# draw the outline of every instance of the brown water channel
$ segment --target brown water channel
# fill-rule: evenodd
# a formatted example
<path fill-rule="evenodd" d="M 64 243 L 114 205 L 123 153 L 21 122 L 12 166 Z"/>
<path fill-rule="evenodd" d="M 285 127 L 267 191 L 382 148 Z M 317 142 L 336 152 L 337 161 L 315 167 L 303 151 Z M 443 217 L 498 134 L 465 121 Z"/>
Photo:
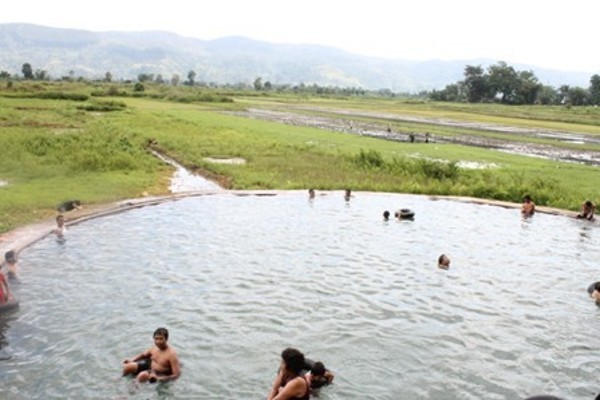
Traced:
<path fill-rule="evenodd" d="M 49 398 L 128 398 L 265 399 L 277 369 L 282 348 L 296 346 L 313 359 L 322 359 L 336 375 L 335 384 L 321 391 L 321 399 L 516 399 L 539 393 L 551 393 L 569 399 L 592 398 L 597 391 L 597 333 L 600 323 L 600 311 L 585 292 L 589 282 L 600 279 L 598 225 L 561 216 L 540 214 L 523 221 L 518 210 L 405 195 L 358 193 L 347 203 L 340 192 L 327 192 L 309 201 L 304 192 L 286 192 L 268 196 L 221 194 L 206 195 L 140 208 L 71 226 L 64 241 L 48 236 L 20 253 L 21 284 L 13 286 L 21 309 L 2 317 L 0 325 L 0 397 L 14 399 Z M 173 384 L 132 386 L 132 380 L 120 377 L 120 361 L 150 346 L 152 331 L 159 326 L 168 327 L 183 364 L 183 376 Z M 403 207 L 416 211 L 415 221 L 381 221 L 381 212 Z M 437 269 L 437 256 L 444 251 L 453 260 L 449 271 Z"/>

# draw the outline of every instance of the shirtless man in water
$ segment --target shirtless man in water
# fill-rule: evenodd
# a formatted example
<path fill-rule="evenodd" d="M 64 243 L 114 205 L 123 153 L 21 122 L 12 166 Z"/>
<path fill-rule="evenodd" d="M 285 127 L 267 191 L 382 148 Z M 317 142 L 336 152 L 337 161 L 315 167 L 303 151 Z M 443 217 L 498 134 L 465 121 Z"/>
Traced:
<path fill-rule="evenodd" d="M 153 337 L 155 346 L 139 354 L 131 359 L 125 359 L 123 362 L 123 375 L 127 375 L 131 374 L 136 375 L 137 382 L 144 382 L 148 381 L 152 383 L 159 381 L 165 381 L 178 378 L 180 374 L 180 368 L 178 358 L 175 349 L 168 345 L 168 330 L 165 328 L 159 328 L 154 332 Z"/>
<path fill-rule="evenodd" d="M 590 221 L 594 220 L 594 213 L 596 208 L 595 204 L 588 200 L 588 201 L 584 202 L 581 207 L 581 211 L 577 216 L 577 218 L 584 219 L 584 218 L 589 220 Z"/>
<path fill-rule="evenodd" d="M 523 199 L 523 205 L 522 203 L 521 213 L 525 216 L 530 216 L 534 214 L 535 210 L 535 205 L 530 196 L 526 195 Z"/>

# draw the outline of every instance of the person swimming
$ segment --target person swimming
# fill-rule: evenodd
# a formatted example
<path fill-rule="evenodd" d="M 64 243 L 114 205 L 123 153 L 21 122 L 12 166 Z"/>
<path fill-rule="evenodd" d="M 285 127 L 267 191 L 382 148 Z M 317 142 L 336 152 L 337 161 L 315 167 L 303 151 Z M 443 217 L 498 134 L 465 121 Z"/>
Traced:
<path fill-rule="evenodd" d="M 124 359 L 122 371 L 124 376 L 130 374 L 135 375 L 138 382 L 148 382 L 153 383 L 157 381 L 164 381 L 176 379 L 180 376 L 180 366 L 176 351 L 167 343 L 170 332 L 165 328 L 161 327 L 156 329 L 153 335 L 154 346 L 146 351 L 139 354 L 131 359 Z"/>
<path fill-rule="evenodd" d="M 292 348 L 286 348 L 281 354 L 281 361 L 279 370 L 266 400 L 309 400 L 310 394 L 310 387 L 307 381 L 301 373 L 305 365 L 305 358 L 303 353 L 296 349 Z"/>
<path fill-rule="evenodd" d="M 596 208 L 595 204 L 588 200 L 582 204 L 580 213 L 577 216 L 578 219 L 586 219 L 590 221 L 594 221 L 594 213 Z"/>
<path fill-rule="evenodd" d="M 331 384 L 334 378 L 334 374 L 330 371 L 325 368 L 324 364 L 320 361 L 314 362 L 308 359 L 305 359 L 305 366 L 310 367 L 305 369 L 309 370 L 304 376 L 308 383 L 312 392 L 324 386 Z"/>
<path fill-rule="evenodd" d="M 8 273 L 8 277 L 12 279 L 17 279 L 17 269 L 18 271 L 16 253 L 14 250 L 11 250 L 5 253 L 5 262 L 7 267 Z"/>
<path fill-rule="evenodd" d="M 447 270 L 450 266 L 450 258 L 445 254 L 443 254 L 439 256 L 438 261 L 438 268 Z"/>
<path fill-rule="evenodd" d="M 535 210 L 535 204 L 532 200 L 530 195 L 525 195 L 523 199 L 523 203 L 521 209 L 521 213 L 525 216 L 530 216 L 534 214 Z"/>
<path fill-rule="evenodd" d="M 383 220 L 385 221 L 389 221 L 390 213 L 389 211 L 385 210 L 383 213 Z"/>

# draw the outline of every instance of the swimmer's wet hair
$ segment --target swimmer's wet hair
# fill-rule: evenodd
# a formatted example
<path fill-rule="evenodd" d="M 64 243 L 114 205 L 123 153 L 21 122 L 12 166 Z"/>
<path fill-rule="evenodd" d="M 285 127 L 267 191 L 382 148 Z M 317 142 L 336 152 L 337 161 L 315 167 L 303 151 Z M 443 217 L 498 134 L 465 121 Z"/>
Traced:
<path fill-rule="evenodd" d="M 311 369 L 311 374 L 313 375 L 320 376 L 325 374 L 326 369 L 323 363 L 319 361 L 317 363 L 316 361 L 314 365 Z"/>
<path fill-rule="evenodd" d="M 293 348 L 287 348 L 281 353 L 281 357 L 285 363 L 287 369 L 288 369 L 299 375 L 301 372 L 305 364 L 304 354 L 298 350 Z"/>
<path fill-rule="evenodd" d="M 5 253 L 5 261 L 8 262 L 12 262 L 16 261 L 16 254 L 14 250 L 11 250 Z"/>
<path fill-rule="evenodd" d="M 441 254 L 438 259 L 438 264 L 442 264 L 443 260 L 446 255 L 445 254 Z"/>
<path fill-rule="evenodd" d="M 167 329 L 163 327 L 158 327 L 154 332 L 153 337 L 159 336 L 159 335 L 164 337 L 167 341 L 168 340 L 169 334 Z"/>

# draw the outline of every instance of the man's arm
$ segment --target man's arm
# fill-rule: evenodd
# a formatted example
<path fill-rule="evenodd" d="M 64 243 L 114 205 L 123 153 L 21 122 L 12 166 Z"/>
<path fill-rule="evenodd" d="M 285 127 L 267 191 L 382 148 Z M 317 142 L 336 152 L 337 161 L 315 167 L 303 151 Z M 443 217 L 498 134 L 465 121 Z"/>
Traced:
<path fill-rule="evenodd" d="M 152 357 L 151 356 L 151 349 L 149 349 L 141 353 L 130 359 L 125 359 L 122 363 L 133 362 L 143 359 Z"/>
<path fill-rule="evenodd" d="M 308 388 L 307 384 L 304 378 L 300 377 L 300 379 L 296 378 L 286 384 L 273 400 L 284 400 L 291 399 L 302 396 Z"/>
<path fill-rule="evenodd" d="M 277 396 L 279 388 L 280 388 L 282 380 L 282 373 L 281 368 L 278 372 L 276 377 L 273 383 L 272 388 L 267 398 L 267 400 L 272 400 Z"/>
<path fill-rule="evenodd" d="M 180 366 L 177 355 L 175 351 L 172 351 L 172 352 L 169 358 L 169 362 L 171 371 L 171 375 L 161 376 L 156 376 L 157 381 L 166 381 L 176 379 L 180 376 Z"/>

